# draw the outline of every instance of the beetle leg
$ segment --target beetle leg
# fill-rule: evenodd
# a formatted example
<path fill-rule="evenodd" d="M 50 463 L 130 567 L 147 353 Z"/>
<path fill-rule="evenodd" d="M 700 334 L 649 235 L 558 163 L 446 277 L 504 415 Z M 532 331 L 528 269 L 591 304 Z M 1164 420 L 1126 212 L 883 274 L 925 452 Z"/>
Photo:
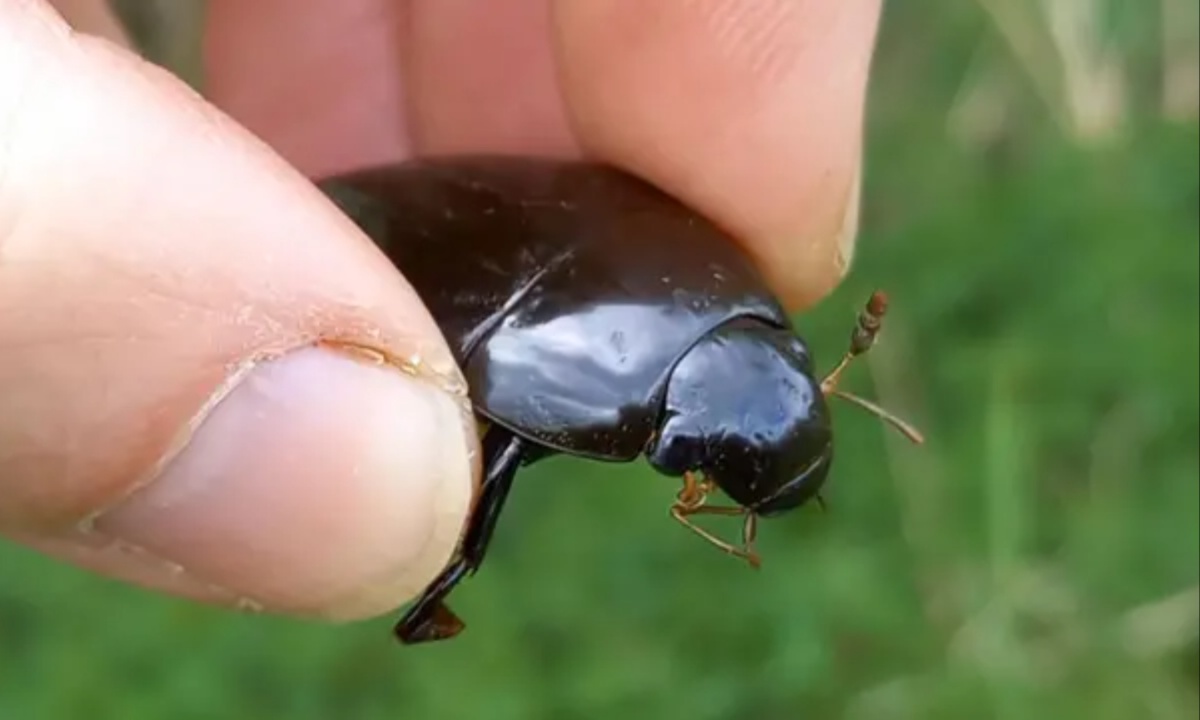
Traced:
<path fill-rule="evenodd" d="M 479 569 L 490 543 L 496 524 L 516 474 L 522 463 L 525 449 L 523 440 L 498 426 L 492 426 L 484 439 L 484 461 L 485 475 L 478 502 L 469 520 L 466 532 L 456 557 L 425 590 L 420 597 L 395 626 L 395 633 L 404 645 L 451 638 L 461 632 L 465 625 L 444 604 L 445 598 L 464 577 L 472 575 Z"/>
<path fill-rule="evenodd" d="M 708 494 L 712 489 L 712 483 L 708 480 L 697 482 L 695 473 L 685 472 L 683 478 L 684 485 L 677 495 L 677 505 L 690 509 L 694 509 L 703 505 Z"/>
<path fill-rule="evenodd" d="M 677 495 L 677 499 L 670 509 L 671 514 L 677 521 L 707 541 L 725 552 L 744 559 L 757 568 L 760 564 L 760 559 L 752 548 L 756 525 L 755 516 L 746 509 L 739 507 L 705 505 L 707 495 L 714 489 L 711 479 L 697 482 L 693 473 L 684 473 L 684 486 Z M 708 514 L 729 516 L 746 514 L 747 518 L 743 531 L 744 548 L 739 548 L 718 538 L 713 534 L 691 522 L 688 517 L 697 514 Z"/>
<path fill-rule="evenodd" d="M 506 430 L 494 425 L 485 441 L 486 475 L 481 492 L 481 496 L 462 544 L 461 554 L 468 563 L 472 575 L 480 568 L 489 546 L 499 517 L 506 501 L 514 479 L 525 458 L 526 441 Z"/>
<path fill-rule="evenodd" d="M 425 590 L 420 598 L 396 625 L 394 631 L 400 641 L 407 645 L 453 638 L 461 632 L 465 626 L 461 619 L 445 605 L 444 598 L 466 574 L 468 567 L 466 563 L 459 560 L 447 567 Z"/>
<path fill-rule="evenodd" d="M 688 515 L 703 512 L 719 514 L 742 514 L 740 508 L 710 507 L 688 511 L 676 506 L 672 506 L 670 512 L 675 519 L 690 530 L 716 547 L 727 553 L 746 560 L 751 566 L 757 568 L 762 564 L 758 555 L 751 550 L 739 548 L 721 539 L 690 521 Z M 716 512 L 729 510 L 734 512 Z"/>
<path fill-rule="evenodd" d="M 752 552 L 757 533 L 757 515 L 752 512 L 747 512 L 745 522 L 743 528 L 743 547 Z"/>

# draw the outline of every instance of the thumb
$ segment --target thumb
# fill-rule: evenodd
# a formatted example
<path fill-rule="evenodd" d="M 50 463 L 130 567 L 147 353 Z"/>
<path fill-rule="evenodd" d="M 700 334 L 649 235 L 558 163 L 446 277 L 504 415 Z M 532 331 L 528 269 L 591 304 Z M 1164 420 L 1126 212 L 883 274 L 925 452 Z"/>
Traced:
<path fill-rule="evenodd" d="M 76 36 L 41 2 L 0 3 L 0 533 L 68 561 L 161 591 L 211 602 L 258 606 L 270 611 L 336 618 L 357 618 L 387 611 L 418 592 L 447 561 L 461 530 L 471 495 L 475 439 L 456 367 L 432 319 L 391 265 L 300 176 L 171 77 L 104 41 Z"/>

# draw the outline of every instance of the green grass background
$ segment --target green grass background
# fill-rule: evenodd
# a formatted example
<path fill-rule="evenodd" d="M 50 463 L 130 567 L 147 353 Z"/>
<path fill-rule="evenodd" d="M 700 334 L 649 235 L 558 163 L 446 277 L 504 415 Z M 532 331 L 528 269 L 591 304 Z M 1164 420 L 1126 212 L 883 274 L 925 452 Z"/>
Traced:
<path fill-rule="evenodd" d="M 457 642 L 405 651 L 389 639 L 390 618 L 340 628 L 228 613 L 143 594 L 7 546 L 0 548 L 0 719 L 387 718 L 790 720 L 794 718 L 1039 718 L 1104 720 L 1197 718 L 1197 591 L 1200 538 L 1198 398 L 1200 256 L 1195 1 L 905 2 L 888 4 L 873 79 L 861 244 L 853 274 L 839 291 L 800 323 L 826 363 L 834 361 L 861 300 L 877 285 L 893 295 L 894 319 L 875 358 L 852 374 L 851 387 L 903 410 L 928 432 L 929 446 L 915 450 L 848 406 L 837 415 L 840 450 L 827 515 L 813 509 L 763 527 L 764 570 L 756 573 L 705 546 L 665 518 L 675 487 L 647 470 L 557 461 L 521 477 L 486 569 L 454 596 L 471 629 Z M 146 19 L 154 4 L 134 5 L 137 34 L 159 58 L 187 59 L 190 47 Z"/>

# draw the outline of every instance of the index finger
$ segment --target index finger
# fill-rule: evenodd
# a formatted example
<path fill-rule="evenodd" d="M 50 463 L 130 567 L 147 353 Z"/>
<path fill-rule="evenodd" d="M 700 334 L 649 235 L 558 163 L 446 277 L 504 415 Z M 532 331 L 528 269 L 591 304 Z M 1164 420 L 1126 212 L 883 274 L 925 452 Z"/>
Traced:
<path fill-rule="evenodd" d="M 304 13 L 294 13 L 287 0 L 265 0 L 252 4 L 213 0 L 207 28 L 208 92 L 225 108 L 309 174 L 320 174 L 427 153 L 494 152 L 548 155 L 589 155 L 636 172 L 710 217 L 746 245 L 788 307 L 801 308 L 818 301 L 840 281 L 851 261 L 857 227 L 859 175 L 867 78 L 881 4 L 879 0 L 758 0 L 712 0 L 646 3 L 629 0 L 496 0 L 484 4 L 462 0 L 414 0 L 403 7 L 388 0 L 310 0 Z"/>
<path fill-rule="evenodd" d="M 881 6 L 880 0 L 791 0 L 664 2 L 562 0 L 554 4 L 556 44 L 566 104 L 577 135 L 587 150 L 631 169 L 709 215 L 747 245 L 788 307 L 809 306 L 831 291 L 849 268 L 857 230 L 863 122 L 868 73 Z"/>

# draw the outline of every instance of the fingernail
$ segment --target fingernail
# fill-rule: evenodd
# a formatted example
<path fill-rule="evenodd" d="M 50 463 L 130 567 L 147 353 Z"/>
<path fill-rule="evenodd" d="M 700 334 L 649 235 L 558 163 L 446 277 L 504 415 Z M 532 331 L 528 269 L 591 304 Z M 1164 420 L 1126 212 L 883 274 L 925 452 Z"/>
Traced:
<path fill-rule="evenodd" d="M 848 272 L 854 257 L 859 229 L 861 196 L 861 163 L 851 180 L 848 190 L 848 196 L 843 218 L 839 228 L 837 261 L 839 272 L 843 276 Z"/>
<path fill-rule="evenodd" d="M 433 384 L 385 365 L 371 363 L 324 348 L 304 349 L 257 367 L 211 410 L 185 447 L 156 479 L 95 520 L 95 532 L 143 549 L 195 577 L 276 612 L 344 619 L 369 616 L 392 609 L 418 592 L 443 567 L 458 540 L 472 491 L 471 460 L 474 439 L 463 406 Z"/>

